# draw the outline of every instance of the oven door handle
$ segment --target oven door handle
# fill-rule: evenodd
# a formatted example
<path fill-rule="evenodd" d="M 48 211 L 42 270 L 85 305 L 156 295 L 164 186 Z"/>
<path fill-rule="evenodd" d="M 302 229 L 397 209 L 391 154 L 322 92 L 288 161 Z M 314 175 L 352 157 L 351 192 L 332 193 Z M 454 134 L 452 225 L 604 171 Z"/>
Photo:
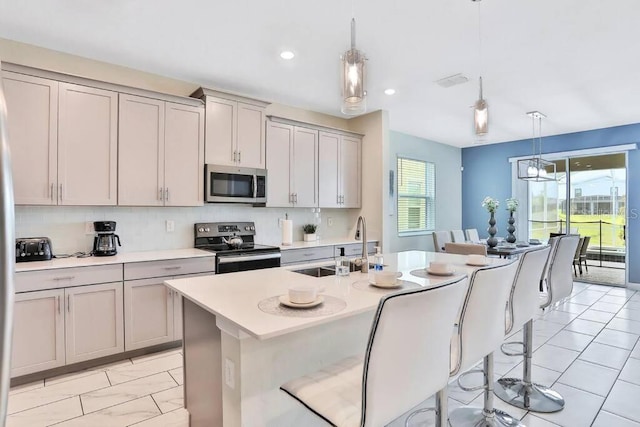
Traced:
<path fill-rule="evenodd" d="M 277 252 L 279 253 L 274 253 L 255 255 L 231 256 L 226 256 L 218 257 L 218 264 L 224 264 L 236 262 L 241 262 L 263 260 L 281 258 L 281 253 Z"/>

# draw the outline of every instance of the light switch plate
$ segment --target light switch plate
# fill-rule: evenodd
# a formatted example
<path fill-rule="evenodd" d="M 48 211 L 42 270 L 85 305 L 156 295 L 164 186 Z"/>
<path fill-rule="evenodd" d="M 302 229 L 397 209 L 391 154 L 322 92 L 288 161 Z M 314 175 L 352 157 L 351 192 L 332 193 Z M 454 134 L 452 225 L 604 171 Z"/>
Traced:
<path fill-rule="evenodd" d="M 90 234 L 94 234 L 95 231 L 93 222 L 89 221 L 88 221 L 86 222 L 85 223 L 85 234 L 90 235 Z"/>
<path fill-rule="evenodd" d="M 166 232 L 174 232 L 175 230 L 175 221 L 173 220 L 166 220 Z"/>
<path fill-rule="evenodd" d="M 226 358 L 225 359 L 225 367 L 224 372 L 225 380 L 225 384 L 231 388 L 231 389 L 235 389 L 235 365 L 230 359 Z"/>

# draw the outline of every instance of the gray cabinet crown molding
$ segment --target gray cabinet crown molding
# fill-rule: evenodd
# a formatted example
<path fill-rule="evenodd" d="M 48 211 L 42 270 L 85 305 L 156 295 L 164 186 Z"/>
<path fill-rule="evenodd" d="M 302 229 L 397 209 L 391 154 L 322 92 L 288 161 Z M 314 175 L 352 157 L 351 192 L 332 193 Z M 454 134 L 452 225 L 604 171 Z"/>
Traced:
<path fill-rule="evenodd" d="M 355 132 L 338 128 L 334 128 L 310 123 L 295 120 L 271 115 L 266 115 L 267 119 L 273 122 L 295 126 L 300 126 L 320 131 L 324 131 L 336 134 L 358 138 L 362 138 L 366 135 Z"/>
<path fill-rule="evenodd" d="M 7 71 L 68 83 L 97 88 L 149 98 L 162 100 L 185 105 L 200 107 L 205 104 L 202 100 L 191 97 L 185 97 L 173 95 L 132 87 L 81 77 L 31 67 L 12 63 L 2 62 L 1 67 L 3 71 Z"/>
<path fill-rule="evenodd" d="M 253 105 L 264 108 L 271 104 L 269 102 L 252 98 L 249 98 L 244 96 L 231 93 L 214 90 L 201 87 L 193 92 L 190 96 L 194 98 L 203 99 L 209 96 Z"/>

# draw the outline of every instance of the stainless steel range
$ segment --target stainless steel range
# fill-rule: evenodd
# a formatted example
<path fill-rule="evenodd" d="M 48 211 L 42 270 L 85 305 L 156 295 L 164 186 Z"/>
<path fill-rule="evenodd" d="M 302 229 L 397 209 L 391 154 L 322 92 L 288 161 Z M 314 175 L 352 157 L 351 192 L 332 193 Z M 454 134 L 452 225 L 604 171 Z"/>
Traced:
<path fill-rule="evenodd" d="M 194 247 L 216 253 L 216 274 L 235 272 L 274 267 L 280 267 L 281 254 L 279 247 L 254 244 L 255 226 L 253 222 L 220 222 L 216 223 L 195 223 L 194 228 Z"/>

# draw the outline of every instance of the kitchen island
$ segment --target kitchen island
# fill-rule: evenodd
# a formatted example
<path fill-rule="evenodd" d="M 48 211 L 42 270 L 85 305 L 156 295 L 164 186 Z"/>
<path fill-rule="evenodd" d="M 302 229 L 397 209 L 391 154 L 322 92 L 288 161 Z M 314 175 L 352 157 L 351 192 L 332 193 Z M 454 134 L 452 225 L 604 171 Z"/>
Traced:
<path fill-rule="evenodd" d="M 280 385 L 293 378 L 312 372 L 346 357 L 364 353 L 372 319 L 380 297 L 397 289 L 379 289 L 368 286 L 368 275 L 356 271 L 347 276 L 310 277 L 290 270 L 297 267 L 276 268 L 169 281 L 165 284 L 183 296 L 185 401 L 192 427 L 210 426 L 320 426 L 326 424 L 280 390 Z M 403 287 L 438 285 L 471 273 L 476 267 L 465 265 L 467 256 L 415 251 L 384 255 L 385 269 L 402 272 Z M 318 286 L 325 299 L 325 311 L 314 315 L 298 308 L 300 315 L 291 314 L 295 309 L 277 311 L 269 301 L 287 293 L 287 289 L 293 284 L 308 284 Z M 424 268 L 432 261 L 452 263 L 456 272 L 449 276 L 425 275 Z M 488 259 L 491 264 L 508 262 L 500 259 Z"/>

